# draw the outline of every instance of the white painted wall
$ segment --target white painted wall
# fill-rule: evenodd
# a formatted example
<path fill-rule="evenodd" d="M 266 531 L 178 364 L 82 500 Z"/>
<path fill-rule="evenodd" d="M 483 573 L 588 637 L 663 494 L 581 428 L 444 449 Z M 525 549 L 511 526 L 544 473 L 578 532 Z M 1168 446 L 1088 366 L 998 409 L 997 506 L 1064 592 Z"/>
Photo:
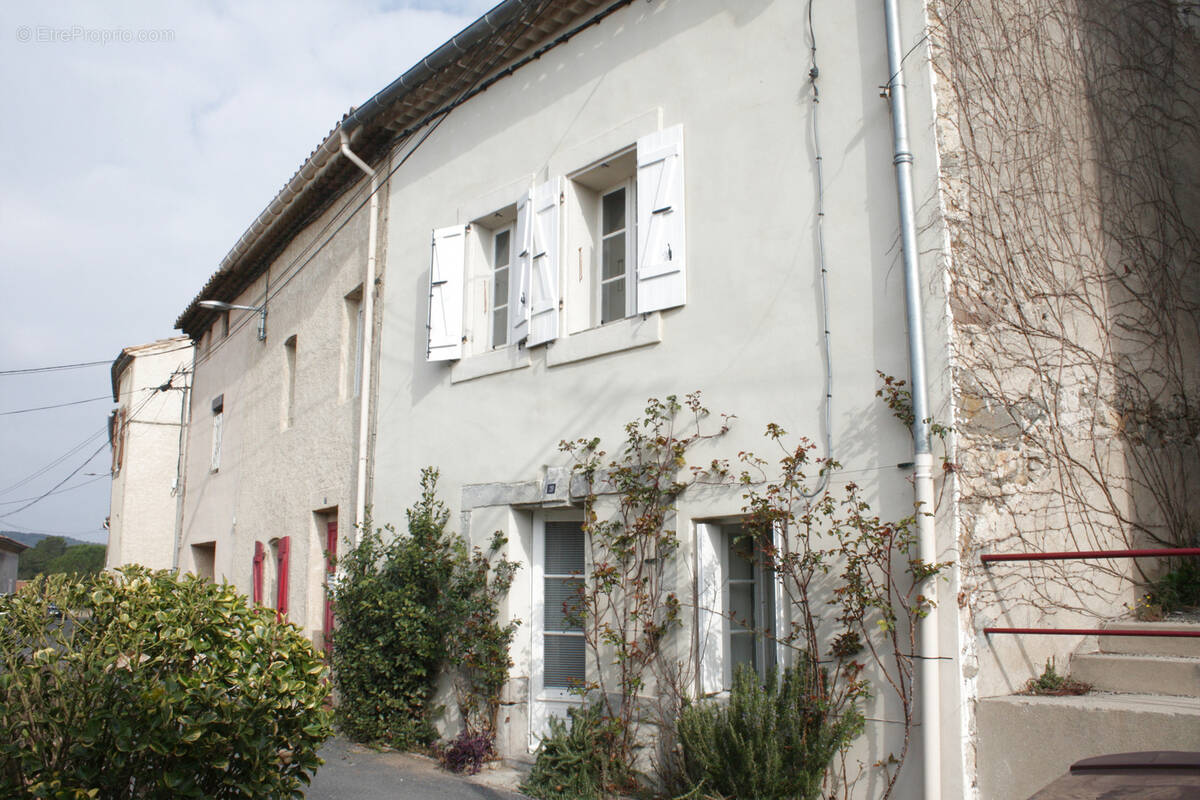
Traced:
<path fill-rule="evenodd" d="M 761 434 L 769 421 L 821 441 L 824 393 L 823 332 L 815 234 L 816 187 L 804 4 L 785 0 L 658 0 L 627 7 L 456 109 L 395 174 L 390 199 L 387 302 L 384 311 L 373 502 L 376 522 L 403 525 L 405 508 L 416 499 L 419 469 L 432 463 L 442 470 L 441 494 L 472 539 L 481 545 L 496 528 L 510 534 L 510 555 L 529 566 L 532 510 L 549 469 L 569 466 L 557 447 L 560 440 L 599 434 L 613 450 L 624 423 L 639 416 L 646 398 L 702 390 L 709 409 L 738 415 L 731 433 L 703 458 L 749 450 L 772 454 Z M 596 329 L 579 278 L 593 268 L 571 222 L 579 213 L 569 197 L 563 211 L 563 335 L 546 347 L 487 352 L 480 243 L 468 250 L 466 357 L 455 363 L 424 361 L 431 230 L 479 220 L 515 201 L 520 188 L 578 170 L 635 143 L 639 137 L 680 124 L 686 170 L 687 305 Z M 882 516 L 901 516 L 912 511 L 909 472 L 896 466 L 912 459 L 909 437 L 875 398 L 876 370 L 907 376 L 906 329 L 888 107 L 876 88 L 887 81 L 882 7 L 864 1 L 818 5 L 815 12 L 821 69 L 820 137 L 824 156 L 834 382 L 833 434 L 844 477 L 867 486 Z M 941 244 L 937 203 L 924 204 L 936 189 L 928 74 L 916 56 L 908 63 L 917 184 L 927 272 L 930 362 L 936 411 L 947 409 L 944 305 L 936 255 Z M 944 712 L 945 796 L 954 796 L 960 786 L 956 620 L 947 613 Z M 740 514 L 739 492 L 710 492 L 681 500 L 678 525 L 685 543 L 680 563 L 690 564 L 695 521 Z M 523 747 L 521 680 L 529 675 L 529 627 L 517 634 L 511 725 L 501 745 L 511 753 Z M 861 755 L 869 763 L 899 746 L 887 726 L 871 722 Z M 510 593 L 507 614 L 528 620 L 534 591 L 525 568 Z M 913 754 L 900 796 L 913 796 L 920 779 L 919 754 Z M 909 3 L 906 42 L 920 38 L 921 4 Z M 941 587 L 943 604 L 954 601 L 953 581 Z M 951 529 L 943 522 L 945 548 L 953 549 Z"/>
<path fill-rule="evenodd" d="M 106 569 L 128 564 L 139 564 L 156 569 L 172 568 L 176 513 L 176 484 L 180 446 L 181 415 L 192 362 L 192 348 L 187 337 L 177 337 L 148 344 L 126 348 L 123 353 L 132 357 L 120 375 L 118 386 L 118 412 L 124 412 L 124 430 L 117 433 L 124 441 L 113 445 L 123 447 L 120 469 L 113 463 Z M 158 388 L 169 383 L 172 387 L 163 391 Z"/>

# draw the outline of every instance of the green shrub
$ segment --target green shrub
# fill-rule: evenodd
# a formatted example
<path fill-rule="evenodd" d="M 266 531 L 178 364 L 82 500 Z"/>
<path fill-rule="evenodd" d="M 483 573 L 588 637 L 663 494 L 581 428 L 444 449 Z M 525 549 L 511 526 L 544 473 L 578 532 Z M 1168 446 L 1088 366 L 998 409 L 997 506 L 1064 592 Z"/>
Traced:
<path fill-rule="evenodd" d="M 330 733 L 323 705 L 328 692 L 322 659 L 294 627 L 276 622 L 272 612 L 254 608 L 229 585 L 135 568 L 83 578 L 56 576 L 40 579 L 15 595 L 0 597 L 0 754 L 0 797 L 124 799 L 156 797 L 253 798 L 296 796 L 320 763 L 315 751 Z"/>
<path fill-rule="evenodd" d="M 620 720 L 605 715 L 603 704 L 570 709 L 570 725 L 554 718 L 549 721 L 549 733 L 541 742 L 537 750 L 535 763 L 528 778 L 521 786 L 521 791 L 529 796 L 546 800 L 593 800 L 630 786 L 634 777 L 631 765 L 613 761 L 608 754 L 614 752 L 616 740 L 622 736 Z"/>
<path fill-rule="evenodd" d="M 339 574 L 330 592 L 336 617 L 333 654 L 334 678 L 339 697 L 336 713 L 340 728 L 353 739 L 407 749 L 431 743 L 435 735 L 433 721 L 440 712 L 433 700 L 439 676 L 449 669 L 455 672 L 455 696 L 468 731 L 491 731 L 510 664 L 508 649 L 517 624 L 497 624 L 498 603 L 510 585 L 515 565 L 501 557 L 494 566 L 491 561 L 507 540 L 497 535 L 488 553 L 469 549 L 463 539 L 446 531 L 449 511 L 436 497 L 437 470 L 423 469 L 421 498 L 408 512 L 409 536 L 397 536 L 392 528 L 374 529 L 365 525 L 358 545 L 339 561 Z"/>
<path fill-rule="evenodd" d="M 863 718 L 854 707 L 838 716 L 830 715 L 809 659 L 801 658 L 798 666 L 785 669 L 780 676 L 774 669 L 763 687 L 755 671 L 743 665 L 735 673 L 732 691 L 727 702 L 708 700 L 684 708 L 677 724 L 686 775 L 695 787 L 729 797 L 744 798 L 799 798 L 813 800 L 820 797 L 823 777 L 834 756 L 862 732 Z"/>
<path fill-rule="evenodd" d="M 1181 561 L 1178 567 L 1168 572 L 1153 583 L 1150 590 L 1151 602 L 1167 613 L 1174 611 L 1200 607 L 1200 565 L 1194 560 Z"/>

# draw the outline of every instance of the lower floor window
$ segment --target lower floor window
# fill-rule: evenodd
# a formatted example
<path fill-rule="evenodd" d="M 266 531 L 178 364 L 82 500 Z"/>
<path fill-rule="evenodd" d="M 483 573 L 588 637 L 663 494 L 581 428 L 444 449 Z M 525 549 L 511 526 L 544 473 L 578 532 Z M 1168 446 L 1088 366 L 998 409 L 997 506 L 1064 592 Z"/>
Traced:
<path fill-rule="evenodd" d="M 741 525 L 729 525 L 724 527 L 726 576 L 725 585 L 725 606 L 729 620 L 729 661 L 731 670 L 742 664 L 750 665 L 763 678 L 775 664 L 776 643 L 774 636 L 775 606 L 774 577 L 766 562 L 764 554 L 752 536 Z"/>
<path fill-rule="evenodd" d="M 584 584 L 583 576 L 585 565 L 585 539 L 581 521 L 546 521 L 544 536 L 543 609 L 543 642 L 544 686 L 548 688 L 567 689 L 583 684 L 585 676 L 585 650 L 580 607 L 581 594 Z"/>

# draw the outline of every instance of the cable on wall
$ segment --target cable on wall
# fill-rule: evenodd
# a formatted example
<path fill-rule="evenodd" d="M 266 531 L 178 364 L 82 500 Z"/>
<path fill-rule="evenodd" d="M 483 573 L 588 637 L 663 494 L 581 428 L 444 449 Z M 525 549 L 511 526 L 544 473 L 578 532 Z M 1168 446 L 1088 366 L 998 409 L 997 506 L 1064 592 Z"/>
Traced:
<path fill-rule="evenodd" d="M 820 73 L 817 61 L 817 45 L 813 15 L 814 0 L 807 0 L 807 31 L 810 47 L 810 67 L 808 75 L 812 93 L 811 131 L 813 145 L 817 192 L 816 207 L 816 223 L 817 254 L 821 292 L 821 313 L 823 332 L 823 353 L 825 369 L 824 422 L 825 432 L 825 462 L 818 487 L 810 493 L 801 491 L 805 499 L 811 499 L 822 493 L 826 489 L 829 479 L 829 465 L 833 458 L 832 412 L 833 392 L 832 357 L 829 306 L 828 275 L 823 228 L 825 213 L 823 158 L 819 135 L 819 107 L 820 100 L 818 82 Z"/>

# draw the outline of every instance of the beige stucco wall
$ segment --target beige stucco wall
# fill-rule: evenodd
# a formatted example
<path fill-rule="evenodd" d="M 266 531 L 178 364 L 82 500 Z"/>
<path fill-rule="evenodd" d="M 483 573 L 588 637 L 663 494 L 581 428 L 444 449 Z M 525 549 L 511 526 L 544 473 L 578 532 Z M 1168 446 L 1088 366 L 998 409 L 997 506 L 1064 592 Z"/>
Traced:
<path fill-rule="evenodd" d="M 428 464 L 441 468 L 441 492 L 461 529 L 480 545 L 497 529 L 509 533 L 511 558 L 530 564 L 531 522 L 551 480 L 562 490 L 560 440 L 597 435 L 614 451 L 625 422 L 638 417 L 647 397 L 701 390 L 708 409 L 738 416 L 728 436 L 697 457 L 734 457 L 743 449 L 773 455 L 762 433 L 768 421 L 820 442 L 825 391 L 819 275 L 816 259 L 816 186 L 803 3 L 659 0 L 631 5 L 458 108 L 411 156 L 393 178 L 380 379 L 373 502 L 376 522 L 403 525 L 405 508 L 416 498 L 419 469 Z M 519 187 L 569 173 L 630 145 L 646 133 L 676 125 L 683 126 L 687 219 L 687 303 L 683 307 L 589 331 L 577 316 L 562 320 L 562 331 L 583 329 L 548 345 L 512 354 L 513 369 L 481 375 L 497 365 L 487 355 L 478 285 L 467 286 L 467 357 L 455 365 L 424 361 L 431 229 L 471 221 L 514 201 Z M 815 10 L 821 69 L 820 136 L 824 155 L 832 354 L 834 456 L 845 469 L 838 479 L 862 483 L 883 516 L 911 513 L 911 471 L 897 466 L 912 460 L 911 440 L 875 397 L 878 370 L 904 377 L 908 372 L 890 117 L 877 87 L 888 80 L 882 8 L 866 0 Z M 928 74 L 914 56 L 908 77 L 927 297 L 927 334 L 936 414 L 948 414 L 947 331 L 939 254 L 942 246 Z M 946 613 L 943 640 L 943 796 L 956 796 L 962 772 L 957 619 Z M 679 504 L 680 564 L 692 564 L 695 521 L 741 514 L 739 491 L 685 495 Z M 894 727 L 873 721 L 856 755 L 869 765 L 898 747 Z M 507 615 L 528 621 L 535 592 L 525 568 L 509 593 Z M 563 269 L 565 314 L 572 314 L 582 255 L 568 244 Z M 501 741 L 510 753 L 526 744 L 522 704 L 517 702 Z M 514 684 L 527 677 L 531 643 L 527 624 L 516 635 Z M 906 3 L 904 41 L 917 42 L 923 29 L 920 4 Z M 919 751 L 906 767 L 900 796 L 913 796 L 921 778 Z M 941 508 L 941 558 L 954 555 L 950 514 Z M 952 609 L 957 585 L 953 576 L 938 587 L 943 606 Z M 563 363 L 586 350 L 596 356 Z"/>
<path fill-rule="evenodd" d="M 271 539 L 291 537 L 288 618 L 319 642 L 323 628 L 326 521 L 337 519 L 340 541 L 348 541 L 353 530 L 355 467 L 359 400 L 353 384 L 355 321 L 346 299 L 362 288 L 366 269 L 368 205 L 363 204 L 365 181 L 360 181 L 305 228 L 273 260 L 268 271 L 232 303 L 257 306 L 269 299 L 266 341 L 257 340 L 258 313 L 232 310 L 228 337 L 219 319 L 202 338 L 197 353 L 187 452 L 187 473 L 179 560 L 182 570 L 196 569 L 192 546 L 215 543 L 214 577 L 228 580 L 250 595 L 255 542 L 261 542 L 268 553 Z M 213 400 L 223 395 L 223 430 L 219 470 L 212 470 Z M 285 343 L 295 336 L 295 366 L 291 424 L 287 424 L 288 369 Z M 267 557 L 263 603 L 274 607 L 274 567 Z"/>
<path fill-rule="evenodd" d="M 118 411 L 124 413 L 123 452 L 120 469 L 114 462 L 110 508 L 106 569 L 127 564 L 139 564 L 158 569 L 167 569 L 173 566 L 178 471 L 183 407 L 190 378 L 192 351 L 189 340 L 183 336 L 150 344 L 127 348 L 124 352 L 132 357 L 120 376 L 118 386 Z M 170 384 L 165 391 L 158 388 Z"/>

